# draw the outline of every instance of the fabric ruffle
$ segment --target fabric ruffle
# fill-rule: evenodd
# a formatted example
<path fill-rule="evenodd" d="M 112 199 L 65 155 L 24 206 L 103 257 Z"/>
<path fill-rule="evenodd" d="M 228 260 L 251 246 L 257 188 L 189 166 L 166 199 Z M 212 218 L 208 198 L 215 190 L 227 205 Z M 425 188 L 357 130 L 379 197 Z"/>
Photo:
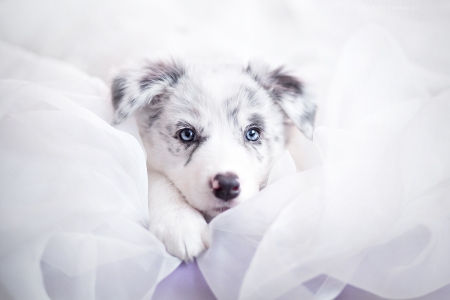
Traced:
<path fill-rule="evenodd" d="M 163 245 L 146 229 L 148 224 L 147 201 L 147 179 L 144 153 L 136 140 L 128 134 L 113 128 L 106 122 L 79 103 L 88 103 L 93 110 L 100 109 L 106 116 L 110 109 L 107 97 L 101 98 L 95 93 L 102 94 L 108 88 L 98 80 L 90 80 L 88 76 L 72 72 L 70 67 L 50 61 L 37 61 L 35 56 L 21 53 L 23 70 L 29 70 L 36 66 L 34 75 L 41 79 L 42 72 L 54 69 L 46 75 L 48 80 L 55 73 L 55 79 L 62 78 L 75 87 L 73 91 L 61 85 L 59 90 L 20 80 L 0 80 L 1 105 L 0 110 L 0 275 L 2 299 L 59 299 L 109 299 L 113 298 L 130 299 L 149 298 L 158 283 L 178 266 L 179 260 L 167 254 Z M 14 48 L 2 44 L 0 57 L 5 59 L 17 57 Z M 18 72 L 10 75 L 16 79 L 34 80 L 30 73 L 25 73 L 26 79 Z M 85 87 L 80 89 L 80 94 L 75 94 L 79 86 Z"/>
<path fill-rule="evenodd" d="M 216 218 L 211 225 L 214 235 L 213 247 L 199 259 L 199 266 L 215 294 L 222 299 L 334 299 L 349 284 L 385 298 L 394 299 L 420 297 L 450 284 L 450 201 L 450 97 L 450 82 L 447 78 L 429 74 L 410 63 L 392 38 L 377 28 L 368 28 L 353 36 L 343 50 L 331 89 L 325 102 L 320 104 L 321 118 L 314 134 L 314 142 L 323 162 L 322 166 L 281 179 L 243 205 Z"/>

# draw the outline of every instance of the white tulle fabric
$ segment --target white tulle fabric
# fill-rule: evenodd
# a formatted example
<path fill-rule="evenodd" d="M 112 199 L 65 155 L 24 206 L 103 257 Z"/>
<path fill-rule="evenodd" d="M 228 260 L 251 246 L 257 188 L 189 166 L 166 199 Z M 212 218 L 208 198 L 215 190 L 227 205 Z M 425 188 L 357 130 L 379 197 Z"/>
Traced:
<path fill-rule="evenodd" d="M 214 234 L 213 247 L 199 261 L 199 265 L 211 287 L 219 299 L 334 299 L 349 284 L 388 299 L 402 299 L 422 296 L 450 284 L 450 110 L 450 82 L 448 78 L 427 73 L 407 61 L 402 51 L 390 37 L 376 28 L 369 28 L 355 35 L 344 47 L 328 97 L 321 105 L 322 117 L 314 135 L 314 141 L 323 163 L 320 167 L 286 177 L 276 182 L 244 205 L 217 218 L 211 224 Z"/>
<path fill-rule="evenodd" d="M 0 51 L 2 70 L 0 76 L 16 80 L 0 80 L 0 241 L 0 299 L 135 299 L 150 298 L 157 283 L 177 267 L 179 260 L 167 254 L 163 245 L 146 230 L 148 221 L 147 206 L 147 176 L 143 152 L 135 138 L 112 127 L 98 116 L 80 105 L 85 104 L 105 116 L 110 115 L 107 87 L 99 80 L 90 78 L 66 65 L 24 53 L 18 49 L 1 44 Z"/>
<path fill-rule="evenodd" d="M 271 173 L 269 186 L 247 202 L 222 214 L 210 223 L 213 236 L 212 247 L 198 259 L 199 268 L 217 299 L 334 299 L 349 284 L 385 298 L 404 299 L 423 296 L 450 284 L 450 79 L 421 69 L 408 61 L 400 48 L 390 36 L 377 28 L 367 28 L 352 37 L 343 49 L 326 99 L 321 104 L 314 142 L 322 161 L 320 166 L 297 174 L 288 152 L 283 156 Z M 43 59 L 2 44 L 0 59 L 3 67 L 0 72 L 0 157 L 0 240 L 0 277 L 2 298 L 39 299 L 135 299 L 150 298 L 157 284 L 181 263 L 166 253 L 162 244 L 147 230 L 147 186 L 144 154 L 136 138 L 108 125 L 111 117 L 107 88 L 101 81 L 89 77 L 67 65 Z M 135 133 L 132 124 L 125 131 Z"/>

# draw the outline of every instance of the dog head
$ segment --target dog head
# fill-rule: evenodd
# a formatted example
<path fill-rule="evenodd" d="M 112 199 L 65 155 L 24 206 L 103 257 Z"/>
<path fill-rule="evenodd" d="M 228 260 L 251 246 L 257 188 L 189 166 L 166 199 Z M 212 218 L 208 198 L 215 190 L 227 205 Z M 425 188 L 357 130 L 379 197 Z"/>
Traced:
<path fill-rule="evenodd" d="M 287 140 L 286 129 L 292 123 L 311 138 L 316 106 L 302 97 L 302 85 L 298 79 L 286 73 L 282 68 L 272 69 L 262 64 L 252 63 L 244 68 L 233 66 L 224 66 L 216 68 L 185 66 L 174 61 L 165 62 L 146 62 L 136 69 L 124 69 L 115 77 L 112 87 L 112 98 L 115 109 L 114 123 L 118 124 L 132 114 L 136 115 L 141 136 L 148 155 L 147 162 L 149 167 L 166 175 L 180 191 L 191 206 L 199 210 L 209 219 L 249 198 L 265 186 L 269 172 L 275 160 L 283 151 Z"/>

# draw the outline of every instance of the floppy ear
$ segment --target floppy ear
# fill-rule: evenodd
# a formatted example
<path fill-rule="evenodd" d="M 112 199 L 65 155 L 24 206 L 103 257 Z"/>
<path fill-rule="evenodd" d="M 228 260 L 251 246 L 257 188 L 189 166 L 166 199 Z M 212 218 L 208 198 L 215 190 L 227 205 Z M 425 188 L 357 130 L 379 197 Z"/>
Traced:
<path fill-rule="evenodd" d="M 303 132 L 305 136 L 311 139 L 313 134 L 314 126 L 314 121 L 316 110 L 316 105 L 312 101 L 305 98 L 303 94 L 303 87 L 301 81 L 297 78 L 289 74 L 280 67 L 275 69 L 271 69 L 266 65 L 254 62 L 247 65 L 246 72 L 265 89 L 267 90 L 276 104 L 278 104 L 286 116 L 293 122 L 295 126 Z"/>
<path fill-rule="evenodd" d="M 153 98 L 163 93 L 169 87 L 175 85 L 185 72 L 183 67 L 175 61 L 163 61 L 153 62 L 147 61 L 139 67 L 132 69 L 124 69 L 119 72 L 113 80 L 112 87 L 112 100 L 115 111 L 113 125 L 117 125 L 126 119 L 137 109 L 141 108 L 150 103 Z"/>

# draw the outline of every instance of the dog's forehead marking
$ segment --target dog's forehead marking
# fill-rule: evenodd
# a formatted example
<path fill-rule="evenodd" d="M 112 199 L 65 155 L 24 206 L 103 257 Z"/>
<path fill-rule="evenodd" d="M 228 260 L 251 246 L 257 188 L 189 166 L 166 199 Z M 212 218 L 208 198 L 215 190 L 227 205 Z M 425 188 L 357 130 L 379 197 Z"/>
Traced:
<path fill-rule="evenodd" d="M 168 104 L 171 108 L 170 116 L 183 116 L 190 121 L 210 128 L 212 124 L 221 123 L 222 127 L 231 120 L 235 127 L 239 125 L 239 111 L 249 107 L 261 107 L 264 100 L 269 103 L 269 99 L 258 99 L 258 89 L 262 90 L 257 83 L 240 71 L 232 69 L 225 68 L 223 72 L 216 72 L 212 71 L 195 73 L 189 72 L 181 79 L 176 87 L 172 90 L 173 96 L 172 103 Z"/>
<path fill-rule="evenodd" d="M 248 120 L 251 124 L 257 126 L 263 130 L 264 130 L 265 124 L 265 119 L 262 114 L 257 113 L 253 113 L 249 116 Z"/>

